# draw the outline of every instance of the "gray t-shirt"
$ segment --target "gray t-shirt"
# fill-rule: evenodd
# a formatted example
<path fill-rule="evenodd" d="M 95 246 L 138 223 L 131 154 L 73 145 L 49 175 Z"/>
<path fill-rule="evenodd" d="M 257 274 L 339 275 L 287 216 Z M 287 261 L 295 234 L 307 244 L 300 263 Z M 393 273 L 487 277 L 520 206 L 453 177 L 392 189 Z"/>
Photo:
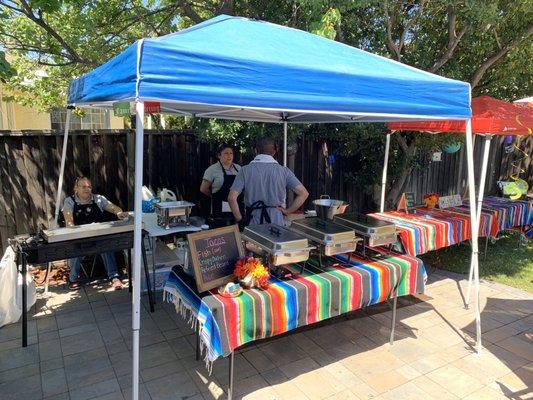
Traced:
<path fill-rule="evenodd" d="M 224 176 L 222 169 L 223 168 L 219 162 L 217 162 L 206 169 L 204 173 L 203 179 L 211 183 L 211 193 L 215 193 L 219 191 L 223 184 Z M 229 170 L 225 170 L 227 175 L 237 175 L 241 168 L 240 165 L 234 163 Z"/>
<path fill-rule="evenodd" d="M 69 196 L 65 199 L 62 210 L 63 212 L 68 211 L 73 211 L 75 205 L 74 200 L 78 204 L 90 204 L 94 198 L 94 201 L 103 212 L 110 202 L 104 196 L 96 194 L 92 194 L 92 196 L 86 202 L 82 202 L 76 194 L 73 201 L 72 196 Z"/>
<path fill-rule="evenodd" d="M 273 157 L 265 155 L 259 155 L 249 164 L 243 167 L 236 177 L 231 189 L 240 193 L 244 190 L 244 202 L 247 207 L 258 201 L 262 201 L 268 206 L 273 208 L 266 209 L 269 215 L 272 223 L 279 225 L 284 225 L 284 219 L 282 213 L 274 207 L 286 207 L 286 193 L 287 189 L 293 189 L 302 184 L 290 169 L 277 163 Z M 260 210 L 253 211 L 251 224 L 260 224 Z"/>

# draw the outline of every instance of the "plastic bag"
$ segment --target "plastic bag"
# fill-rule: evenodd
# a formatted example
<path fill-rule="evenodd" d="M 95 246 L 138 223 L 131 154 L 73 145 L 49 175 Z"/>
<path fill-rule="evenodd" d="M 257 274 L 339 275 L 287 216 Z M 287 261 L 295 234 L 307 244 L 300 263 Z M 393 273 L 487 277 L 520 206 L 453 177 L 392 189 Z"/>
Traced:
<path fill-rule="evenodd" d="M 22 314 L 22 274 L 17 270 L 16 259 L 16 255 L 12 248 L 8 246 L 0 262 L 0 327 L 4 325 L 18 321 Z M 35 303 L 36 299 L 36 287 L 32 276 L 28 271 L 27 276 L 27 307 L 28 311 Z"/>

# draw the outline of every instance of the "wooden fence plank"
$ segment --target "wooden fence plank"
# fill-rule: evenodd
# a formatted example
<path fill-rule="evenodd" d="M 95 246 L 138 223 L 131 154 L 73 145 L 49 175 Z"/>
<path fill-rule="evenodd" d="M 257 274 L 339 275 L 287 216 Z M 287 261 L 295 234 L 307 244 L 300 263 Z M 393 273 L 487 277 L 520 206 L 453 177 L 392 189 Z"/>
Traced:
<path fill-rule="evenodd" d="M 22 141 L 20 137 L 10 137 L 5 140 L 8 166 L 12 188 L 13 208 L 17 231 L 23 233 L 27 233 L 34 230 L 33 218 L 27 218 L 32 215 L 27 192 L 27 180 L 28 176 L 24 164 L 24 159 Z"/>
<path fill-rule="evenodd" d="M 23 160 L 25 168 L 26 177 L 26 188 L 29 199 L 29 203 L 31 212 L 34 217 L 32 227 L 34 232 L 39 229 L 47 227 L 46 200 L 44 190 L 44 183 L 40 157 L 41 153 L 39 146 L 39 140 L 35 137 L 23 137 Z"/>
<path fill-rule="evenodd" d="M 0 245 L 6 247 L 8 237 L 34 230 L 42 224 L 50 226 L 54 211 L 63 136 L 62 132 L 24 133 L 17 132 L 11 135 L 4 133 L 0 134 Z M 91 177 L 96 192 L 104 194 L 124 208 L 133 209 L 134 135 L 132 130 L 117 131 L 76 131 L 69 137 L 63 194 L 71 193 L 72 185 L 76 176 L 84 174 Z M 150 180 L 155 187 L 178 188 L 185 198 L 199 205 L 195 211 L 200 213 L 200 194 L 198 190 L 204 170 L 214 161 L 211 155 L 212 145 L 200 142 L 192 131 L 148 131 L 146 135 L 152 142 L 152 165 L 148 165 L 149 151 L 149 140 L 145 140 L 145 161 L 144 182 Z M 298 150 L 294 158 L 295 171 L 311 194 L 303 209 L 312 208 L 311 201 L 326 193 L 335 198 L 344 199 L 350 203 L 350 210 L 363 212 L 376 210 L 371 196 L 360 188 L 346 182 L 345 172 L 348 161 L 338 157 L 333 164 L 328 163 L 324 145 L 327 146 L 327 153 L 337 155 L 339 145 L 335 142 L 308 137 L 298 139 Z M 404 191 L 414 191 L 420 203 L 423 193 L 436 191 L 442 194 L 462 193 L 466 186 L 466 168 L 464 148 L 454 154 L 443 154 L 443 162 L 433 162 L 426 170 L 413 170 L 406 183 Z M 511 171 L 511 164 L 519 154 L 504 155 L 503 137 L 494 137 L 491 149 L 486 194 L 497 193 L 497 180 L 508 176 Z M 520 177 L 531 183 L 533 172 L 531 157 L 521 162 L 521 168 L 526 171 Z M 478 139 L 475 148 L 476 177 L 481 164 L 483 141 Z M 533 137 L 520 139 L 519 146 L 530 155 L 533 150 Z M 377 182 L 381 180 L 381 169 L 375 171 Z M 244 163 L 249 162 L 250 154 L 244 156 Z M 355 173 L 354 168 L 350 164 L 350 171 Z"/>
<path fill-rule="evenodd" d="M 17 234 L 17 230 L 15 221 L 13 200 L 12 197 L 12 183 L 10 180 L 10 174 L 8 166 L 8 157 L 6 151 L 7 145 L 5 142 L 5 137 L 0 137 L 0 181 L 2 188 L 0 198 L 0 223 L 2 224 L 1 231 L 1 244 L 3 250 L 7 245 L 7 239 L 12 237 Z"/>

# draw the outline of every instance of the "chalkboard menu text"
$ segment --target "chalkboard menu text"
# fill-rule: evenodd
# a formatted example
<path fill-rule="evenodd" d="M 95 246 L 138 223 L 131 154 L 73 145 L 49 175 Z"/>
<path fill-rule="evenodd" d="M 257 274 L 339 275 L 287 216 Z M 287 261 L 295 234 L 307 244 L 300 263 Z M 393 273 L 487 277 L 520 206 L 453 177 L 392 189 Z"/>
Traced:
<path fill-rule="evenodd" d="M 406 204 L 407 211 L 408 210 L 412 210 L 416 208 L 416 204 L 414 194 L 413 192 L 405 192 Z"/>
<path fill-rule="evenodd" d="M 237 225 L 188 234 L 187 237 L 191 253 L 191 259 L 198 291 L 203 292 L 227 283 L 235 279 L 233 274 L 235 262 L 240 258 L 244 256 L 244 252 L 240 235 Z"/>

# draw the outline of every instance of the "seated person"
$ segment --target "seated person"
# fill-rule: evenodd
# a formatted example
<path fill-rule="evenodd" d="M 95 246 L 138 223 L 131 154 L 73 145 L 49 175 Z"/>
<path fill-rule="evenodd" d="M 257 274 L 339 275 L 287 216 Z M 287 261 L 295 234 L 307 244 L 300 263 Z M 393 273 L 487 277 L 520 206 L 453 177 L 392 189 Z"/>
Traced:
<path fill-rule="evenodd" d="M 104 222 L 108 220 L 105 215 L 105 211 L 114 214 L 120 219 L 128 218 L 128 214 L 124 212 L 117 206 L 113 204 L 102 195 L 92 194 L 92 188 L 90 179 L 86 177 L 81 177 L 76 179 L 73 195 L 66 198 L 62 210 L 64 217 L 66 227 L 70 227 L 97 222 Z M 113 252 L 105 252 L 101 254 L 109 278 L 114 289 L 117 290 L 122 289 L 122 283 L 119 278 L 115 257 Z M 73 258 L 68 260 L 70 270 L 69 279 L 69 288 L 74 290 L 79 288 L 78 276 L 82 258 Z"/>

